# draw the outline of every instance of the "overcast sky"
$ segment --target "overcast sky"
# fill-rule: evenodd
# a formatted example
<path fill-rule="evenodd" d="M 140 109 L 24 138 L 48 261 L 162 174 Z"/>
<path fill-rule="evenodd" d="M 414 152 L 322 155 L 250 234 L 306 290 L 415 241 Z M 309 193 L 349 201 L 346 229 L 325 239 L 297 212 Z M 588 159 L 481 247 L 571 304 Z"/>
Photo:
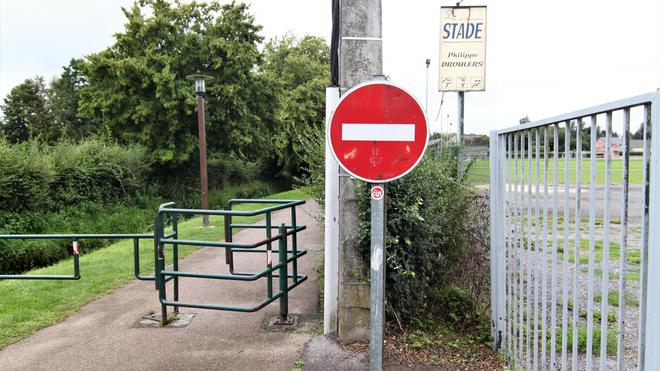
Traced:
<path fill-rule="evenodd" d="M 534 120 L 634 95 L 655 91 L 660 85 L 660 0 L 646 0 L 619 2 L 596 0 L 515 1 L 479 2 L 466 0 L 461 5 L 488 5 L 486 92 L 466 93 L 466 133 L 486 133 L 491 130 L 515 125 L 521 117 L 528 116 Z M 12 88 L 27 78 L 42 74 L 48 80 L 59 74 L 70 59 L 100 51 L 113 43 L 113 34 L 123 30 L 124 18 L 119 6 L 130 6 L 131 0 L 0 0 L 0 97 L 4 97 Z M 437 92 L 437 61 L 439 53 L 439 7 L 455 2 L 424 0 L 383 0 L 383 35 L 384 71 L 392 80 L 409 88 L 421 102 L 425 101 L 426 58 L 432 59 L 429 71 L 429 115 L 432 121 L 438 116 L 441 94 Z M 297 35 L 310 34 L 330 38 L 330 0 L 251 0 L 251 11 L 264 27 L 262 34 L 268 38 L 291 32 Z M 448 130 L 450 123 L 455 123 L 456 93 L 446 93 L 439 120 L 432 123 L 432 131 Z"/>

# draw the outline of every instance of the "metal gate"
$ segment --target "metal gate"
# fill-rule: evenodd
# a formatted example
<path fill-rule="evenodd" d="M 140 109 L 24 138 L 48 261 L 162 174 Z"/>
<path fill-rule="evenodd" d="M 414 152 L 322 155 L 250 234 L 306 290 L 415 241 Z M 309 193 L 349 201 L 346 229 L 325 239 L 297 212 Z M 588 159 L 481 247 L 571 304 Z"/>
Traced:
<path fill-rule="evenodd" d="M 660 370 L 660 215 L 660 155 L 660 139 L 660 126 L 650 126 L 660 118 L 660 91 L 658 91 L 490 133 L 491 293 L 492 328 L 495 348 L 504 353 L 511 368 L 528 370 L 571 369 Z"/>

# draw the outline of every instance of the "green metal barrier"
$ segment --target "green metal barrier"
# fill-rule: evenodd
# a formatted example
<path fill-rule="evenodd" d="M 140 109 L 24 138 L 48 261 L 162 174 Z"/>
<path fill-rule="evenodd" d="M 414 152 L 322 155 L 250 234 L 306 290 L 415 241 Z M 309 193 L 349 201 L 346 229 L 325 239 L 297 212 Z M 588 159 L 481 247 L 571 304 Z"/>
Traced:
<path fill-rule="evenodd" d="M 243 312 L 254 312 L 279 299 L 280 313 L 279 324 L 290 324 L 288 313 L 288 292 L 306 280 L 308 276 L 298 274 L 297 259 L 306 254 L 306 250 L 298 249 L 297 240 L 297 233 L 307 228 L 303 225 L 296 225 L 296 206 L 302 205 L 306 201 L 233 199 L 229 201 L 227 210 L 176 209 L 173 202 L 160 205 L 154 224 L 154 234 L 34 234 L 0 235 L 0 240 L 20 240 L 35 239 L 68 240 L 72 241 L 73 275 L 0 275 L 0 279 L 39 280 L 77 280 L 81 278 L 79 257 L 81 250 L 78 241 L 86 239 L 133 239 L 134 274 L 137 279 L 145 281 L 155 281 L 155 287 L 158 291 L 162 310 L 162 325 L 167 323 L 167 306 L 172 306 L 177 313 L 179 307 L 185 307 Z M 179 277 L 240 281 L 255 281 L 266 277 L 267 297 L 258 304 L 251 306 L 237 306 L 183 302 L 179 301 Z M 229 274 L 218 274 L 187 272 L 179 272 L 179 252 L 177 248 L 182 245 L 226 248 L 226 262 L 229 266 Z M 220 242 L 179 239 L 178 221 L 180 216 L 191 216 L 194 215 L 221 215 L 225 217 L 225 242 Z M 234 268 L 234 253 L 262 253 L 267 255 L 267 265 L 261 272 L 236 272 Z M 152 239 L 154 244 L 154 276 L 142 275 L 140 269 L 140 241 L 144 239 Z M 233 230 L 238 229 L 265 229 L 265 239 L 249 244 L 233 243 Z M 291 224 L 272 225 L 272 212 L 291 208 Z M 265 224 L 241 224 L 232 222 L 232 218 L 240 216 L 246 217 L 265 215 Z M 233 206 L 239 204 L 275 204 L 255 211 L 246 211 L 232 210 Z M 166 270 L 165 252 L 166 245 L 172 245 L 172 270 Z M 166 283 L 173 279 L 173 300 L 167 298 Z M 277 242 L 278 264 L 272 265 L 273 243 Z M 278 293 L 273 293 L 273 278 L 279 278 Z M 172 232 L 166 233 L 166 220 L 168 216 Z M 288 274 L 288 266 L 292 263 L 292 274 Z M 291 235 L 291 250 L 286 244 Z M 278 235 L 272 236 L 273 228 L 278 230 Z M 287 284 L 289 279 L 293 281 L 291 285 Z"/>
<path fill-rule="evenodd" d="M 173 306 L 175 311 L 180 307 L 184 307 L 242 312 L 253 312 L 261 309 L 276 300 L 280 299 L 280 324 L 289 323 L 288 312 L 288 292 L 306 280 L 307 276 L 297 274 L 297 259 L 306 254 L 307 250 L 299 250 L 297 244 L 297 233 L 307 228 L 303 225 L 296 225 L 295 207 L 304 204 L 306 201 L 274 200 L 257 200 L 238 199 L 229 201 L 228 210 L 175 209 L 168 206 L 161 207 L 156 219 L 157 261 L 156 273 L 162 312 L 162 324 L 167 323 L 167 306 Z M 168 300 L 165 283 L 166 277 L 175 277 L 175 285 L 180 277 L 238 281 L 255 281 L 266 277 L 267 297 L 255 306 L 237 306 L 214 304 L 183 302 L 178 300 L 178 287 L 174 287 L 174 300 Z M 175 259 L 172 270 L 165 270 L 165 245 L 173 245 L 174 249 L 180 245 L 226 248 L 226 259 L 230 269 L 230 274 L 220 274 L 185 272 L 180 272 Z M 164 218 L 168 214 L 175 220 L 180 215 L 221 215 L 225 217 L 225 242 L 172 239 L 158 236 L 164 235 L 165 227 Z M 233 254 L 238 252 L 253 253 L 266 253 L 268 263 L 263 271 L 250 273 L 234 271 Z M 237 228 L 250 228 L 265 229 L 266 239 L 250 244 L 234 243 L 232 231 Z M 273 212 L 291 207 L 292 223 L 289 225 L 273 226 L 271 216 Z M 232 217 L 241 216 L 256 216 L 265 215 L 266 225 L 232 224 Z M 276 204 L 254 211 L 239 211 L 231 209 L 234 204 Z M 278 242 L 278 264 L 272 265 L 272 246 L 273 242 Z M 278 293 L 273 293 L 273 278 L 279 278 Z M 292 236 L 292 250 L 287 249 L 287 236 Z M 288 275 L 288 263 L 293 265 L 293 273 Z M 272 237 L 272 229 L 278 229 L 278 234 Z M 293 283 L 288 285 L 288 278 L 293 278 Z M 266 249 L 256 249 L 264 245 Z"/>
<path fill-rule="evenodd" d="M 68 240 L 72 241 L 72 246 L 70 252 L 73 257 L 73 275 L 0 275 L 0 280 L 11 280 L 15 279 L 24 280 L 78 280 L 81 278 L 79 256 L 82 250 L 78 244 L 80 240 L 89 239 L 132 239 L 134 242 L 134 274 L 137 279 L 147 281 L 155 281 L 155 276 L 145 276 L 141 274 L 139 253 L 140 249 L 140 240 L 145 239 L 154 240 L 154 234 L 14 234 L 8 235 L 0 235 L 0 240 Z M 164 236 L 168 238 L 176 236 L 175 232 Z"/>

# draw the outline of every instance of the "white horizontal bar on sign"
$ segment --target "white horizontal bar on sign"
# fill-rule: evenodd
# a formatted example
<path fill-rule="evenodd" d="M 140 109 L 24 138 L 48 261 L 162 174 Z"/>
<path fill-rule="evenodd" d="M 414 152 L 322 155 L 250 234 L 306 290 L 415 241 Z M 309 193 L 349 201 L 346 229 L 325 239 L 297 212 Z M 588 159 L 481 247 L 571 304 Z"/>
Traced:
<path fill-rule="evenodd" d="M 342 123 L 342 141 L 415 141 L 415 124 L 389 124 L 371 123 L 367 124 L 355 123 Z"/>

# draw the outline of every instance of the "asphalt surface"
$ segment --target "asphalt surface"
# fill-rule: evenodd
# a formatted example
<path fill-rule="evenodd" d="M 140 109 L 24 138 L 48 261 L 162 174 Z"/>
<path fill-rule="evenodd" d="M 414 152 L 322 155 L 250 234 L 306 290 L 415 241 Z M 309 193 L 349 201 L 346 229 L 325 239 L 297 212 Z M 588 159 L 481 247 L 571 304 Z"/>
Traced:
<path fill-rule="evenodd" d="M 57 324 L 41 330 L 23 341 L 9 346 L 0 351 L 0 370 L 277 370 L 291 370 L 295 361 L 299 359 L 304 345 L 313 335 L 308 333 L 267 332 L 261 329 L 262 321 L 279 313 L 277 300 L 257 313 L 242 313 L 185 308 L 181 308 L 182 313 L 198 313 L 186 328 L 142 328 L 135 326 L 140 319 L 151 311 L 159 313 L 158 295 L 152 282 L 144 282 L 135 280 L 122 288 L 85 306 L 80 312 Z M 309 279 L 289 293 L 289 313 L 317 313 L 319 293 L 318 279 L 313 269 L 323 254 L 322 231 L 313 217 L 319 213 L 317 204 L 309 202 L 298 210 L 298 223 L 309 227 L 298 236 L 299 247 L 309 250 L 299 263 L 299 272 L 309 274 Z M 182 278 L 180 282 L 181 300 L 223 304 L 253 305 L 266 298 L 266 279 L 253 282 L 235 282 Z M 224 252 L 222 248 L 204 248 L 181 260 L 180 271 L 215 273 L 228 273 Z M 259 271 L 265 266 L 265 254 L 238 254 L 237 269 Z M 263 239 L 263 230 L 244 230 L 234 236 L 234 242 L 253 242 Z M 289 222 L 289 210 L 272 215 L 274 223 Z M 275 277 L 273 288 L 277 292 L 278 282 Z M 278 261 L 275 253 L 272 260 Z"/>

